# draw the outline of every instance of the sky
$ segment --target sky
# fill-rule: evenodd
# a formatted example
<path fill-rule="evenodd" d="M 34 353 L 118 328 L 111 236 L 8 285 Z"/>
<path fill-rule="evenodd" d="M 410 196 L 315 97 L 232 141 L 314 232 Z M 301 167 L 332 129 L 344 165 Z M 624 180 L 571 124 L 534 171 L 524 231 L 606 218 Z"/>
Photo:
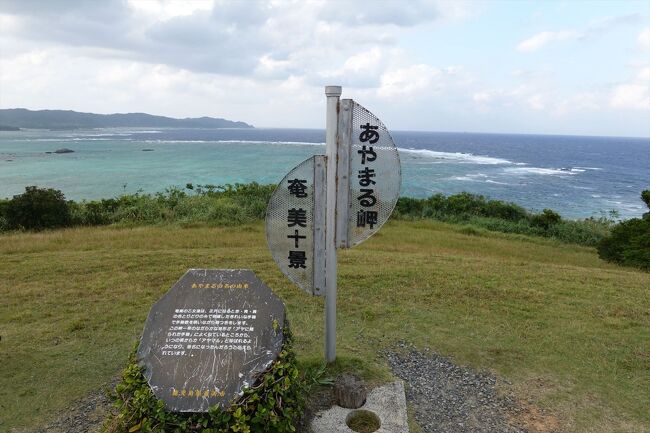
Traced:
<path fill-rule="evenodd" d="M 354 99 L 381 118 L 389 129 L 436 131 L 631 136 L 650 137 L 650 1 L 553 1 L 333 0 L 329 1 L 119 0 L 0 0 L 0 108 L 63 109 L 97 113 L 140 112 L 177 117 L 211 116 L 244 121 L 259 127 L 324 128 L 325 119 L 324 85 L 343 85 L 343 97 Z"/>

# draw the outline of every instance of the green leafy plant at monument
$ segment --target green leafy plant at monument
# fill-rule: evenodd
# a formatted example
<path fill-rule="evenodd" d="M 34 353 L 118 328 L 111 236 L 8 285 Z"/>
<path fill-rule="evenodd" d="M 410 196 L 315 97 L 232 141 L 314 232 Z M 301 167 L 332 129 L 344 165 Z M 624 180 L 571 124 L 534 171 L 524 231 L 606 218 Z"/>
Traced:
<path fill-rule="evenodd" d="M 122 374 L 122 380 L 116 387 L 114 395 L 117 412 L 106 421 L 104 433 L 132 433 L 136 432 L 151 433 L 166 432 L 181 433 L 190 432 L 213 433 L 290 433 L 296 431 L 295 426 L 303 413 L 305 391 L 310 385 L 298 368 L 293 346 L 293 340 L 289 326 L 285 325 L 283 347 L 277 359 L 258 380 L 255 385 L 245 390 L 243 396 L 228 408 L 213 407 L 207 413 L 174 413 L 166 410 L 162 401 L 156 398 L 150 388 L 136 359 L 136 350 L 131 353 L 128 364 Z"/>
<path fill-rule="evenodd" d="M 636 218 L 624 221 L 620 223 L 613 228 L 609 237 L 603 239 L 597 246 L 598 252 L 600 258 L 608 261 L 628 266 L 632 266 L 647 270 L 650 270 L 650 212 L 646 212 L 642 218 Z M 642 192 L 641 198 L 650 209 L 650 190 L 646 190 Z"/>

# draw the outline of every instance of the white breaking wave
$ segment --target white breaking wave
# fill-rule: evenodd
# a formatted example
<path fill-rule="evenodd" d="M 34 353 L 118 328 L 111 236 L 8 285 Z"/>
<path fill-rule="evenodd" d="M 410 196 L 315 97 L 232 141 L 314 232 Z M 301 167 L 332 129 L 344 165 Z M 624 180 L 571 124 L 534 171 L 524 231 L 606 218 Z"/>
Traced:
<path fill-rule="evenodd" d="M 295 145 L 318 146 L 323 146 L 326 144 L 323 142 L 311 142 L 289 141 L 274 141 L 252 140 L 217 140 L 214 142 L 225 143 L 232 143 L 255 144 L 261 144 L 284 145 L 284 144 L 291 145 Z"/>
<path fill-rule="evenodd" d="M 509 173 L 526 175 L 530 174 L 535 175 L 574 175 L 581 171 L 573 171 L 573 169 L 559 169 L 551 168 L 529 167 L 510 167 L 503 170 Z"/>
<path fill-rule="evenodd" d="M 102 137 L 123 136 L 129 136 L 133 134 L 131 133 L 122 132 L 120 133 L 107 133 L 87 134 L 80 134 L 76 137 L 84 138 L 82 137 Z"/>
<path fill-rule="evenodd" d="M 442 161 L 448 161 L 452 162 L 473 164 L 492 165 L 519 165 L 524 163 L 515 163 L 505 159 L 486 156 L 480 156 L 469 153 L 453 152 L 443 152 L 424 149 L 414 149 L 398 148 L 399 151 L 403 153 L 407 153 Z"/>
<path fill-rule="evenodd" d="M 273 145 L 293 145 L 316 146 L 324 146 L 326 143 L 302 142 L 280 141 L 247 140 L 172 140 L 153 139 L 149 140 L 137 140 L 142 142 L 151 143 L 204 143 L 227 144 L 250 144 Z"/>
<path fill-rule="evenodd" d="M 461 176 L 455 176 L 450 178 L 451 180 L 464 181 L 477 182 L 481 182 L 502 185 L 510 185 L 509 183 L 493 180 L 488 178 L 488 175 L 481 173 L 475 174 L 468 174 Z"/>
<path fill-rule="evenodd" d="M 86 136 L 90 137 L 95 136 L 128 136 L 136 134 L 161 133 L 164 132 L 159 130 L 130 130 L 118 129 L 112 130 L 110 128 L 106 129 L 101 129 L 108 132 L 98 132 L 94 133 L 86 132 L 81 131 L 73 136 Z"/>
<path fill-rule="evenodd" d="M 101 138 L 93 137 L 95 138 L 82 137 L 79 137 L 75 138 L 68 139 L 71 141 L 120 141 L 132 141 L 128 139 L 118 138 L 113 139 L 109 138 Z"/>

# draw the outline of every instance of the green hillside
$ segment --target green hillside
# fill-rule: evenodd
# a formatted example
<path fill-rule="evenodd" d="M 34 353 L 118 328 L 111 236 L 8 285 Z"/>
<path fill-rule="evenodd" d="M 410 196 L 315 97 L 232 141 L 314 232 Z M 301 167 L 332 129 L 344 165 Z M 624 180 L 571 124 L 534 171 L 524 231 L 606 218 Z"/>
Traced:
<path fill-rule="evenodd" d="M 52 129 L 104 128 L 113 127 L 166 127 L 189 128 L 253 128 L 248 124 L 243 122 L 209 117 L 177 119 L 168 117 L 152 115 L 144 113 L 127 113 L 101 114 L 78 112 L 70 110 L 30 110 L 19 108 L 13 109 L 0 109 L 0 125 L 5 125 L 5 130 L 15 130 L 19 128 Z"/>
<path fill-rule="evenodd" d="M 650 432 L 650 273 L 603 263 L 593 249 L 538 238 L 479 231 L 432 221 L 391 221 L 381 232 L 359 247 L 341 253 L 339 263 L 338 369 L 361 370 L 369 381 L 381 382 L 392 377 L 381 352 L 402 340 L 450 357 L 457 363 L 491 371 L 513 383 L 508 390 L 555 415 L 566 432 Z M 284 299 L 295 335 L 299 359 L 306 364 L 318 364 L 322 356 L 322 299 L 310 297 L 291 284 L 277 269 L 267 249 L 262 222 L 244 226 L 219 228 L 162 226 L 129 228 L 78 228 L 38 233 L 0 234 L 0 431 L 30 431 L 63 411 L 71 402 L 102 386 L 119 372 L 137 340 L 151 305 L 189 268 L 251 268 Z"/>

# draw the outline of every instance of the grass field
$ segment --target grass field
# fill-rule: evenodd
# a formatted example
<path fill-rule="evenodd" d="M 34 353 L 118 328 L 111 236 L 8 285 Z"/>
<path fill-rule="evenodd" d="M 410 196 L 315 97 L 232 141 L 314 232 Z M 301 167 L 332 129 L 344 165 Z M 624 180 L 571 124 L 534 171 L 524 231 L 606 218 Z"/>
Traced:
<path fill-rule="evenodd" d="M 369 380 L 384 381 L 391 376 L 379 352 L 401 340 L 450 356 L 458 363 L 492 371 L 508 380 L 517 396 L 555 414 L 565 432 L 649 432 L 650 424 L 650 274 L 600 262 L 593 249 L 520 236 L 492 233 L 429 221 L 391 223 L 363 245 L 339 255 L 338 368 L 360 370 Z M 75 400 L 100 387 L 118 373 L 138 338 L 151 305 L 189 268 L 251 268 L 286 301 L 300 361 L 317 365 L 322 357 L 322 299 L 309 296 L 290 284 L 275 267 L 266 246 L 262 223 L 242 227 L 214 228 L 197 227 L 83 228 L 33 234 L 0 235 L 0 431 L 29 430 L 55 416 Z"/>

